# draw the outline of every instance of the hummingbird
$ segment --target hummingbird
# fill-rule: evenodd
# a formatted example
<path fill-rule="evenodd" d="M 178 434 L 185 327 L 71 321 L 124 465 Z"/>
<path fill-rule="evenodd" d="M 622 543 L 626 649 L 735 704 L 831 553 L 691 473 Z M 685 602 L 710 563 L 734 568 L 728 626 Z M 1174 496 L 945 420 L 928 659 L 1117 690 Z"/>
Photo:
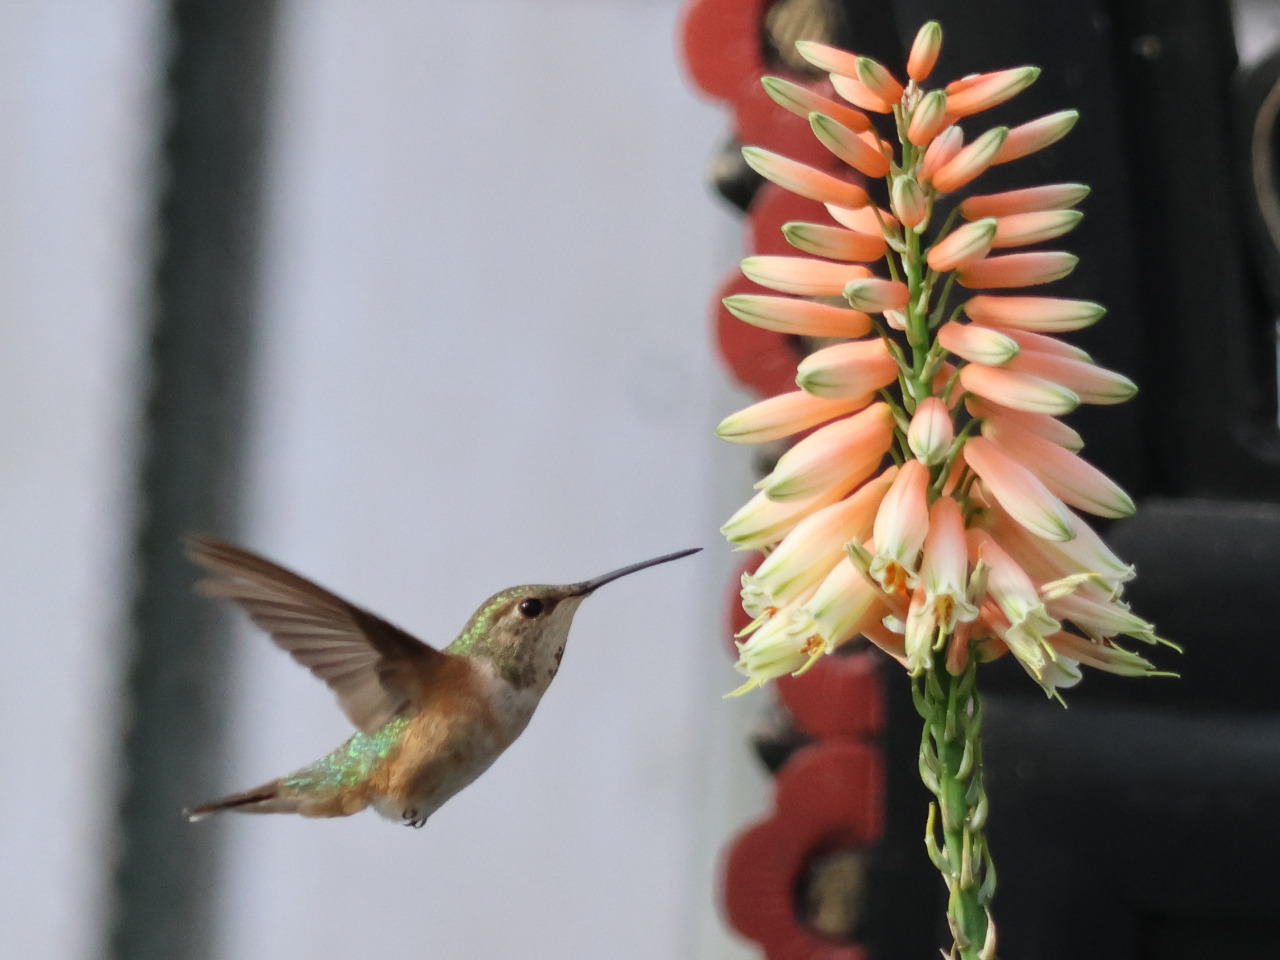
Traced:
<path fill-rule="evenodd" d="M 583 600 L 604 585 L 629 574 L 699 552 L 690 548 L 627 566 L 587 581 L 565 585 L 524 585 L 497 592 L 480 606 L 451 644 L 439 651 L 388 622 L 292 572 L 249 551 L 205 536 L 187 539 L 187 556 L 211 575 L 195 585 L 201 594 L 233 600 L 284 650 L 328 685 L 357 732 L 337 749 L 308 766 L 257 787 L 182 811 L 193 823 L 219 811 L 298 814 L 308 817 L 346 817 L 372 805 L 381 815 L 420 828 L 441 805 L 479 777 L 523 731 L 559 668 L 573 616 Z"/>

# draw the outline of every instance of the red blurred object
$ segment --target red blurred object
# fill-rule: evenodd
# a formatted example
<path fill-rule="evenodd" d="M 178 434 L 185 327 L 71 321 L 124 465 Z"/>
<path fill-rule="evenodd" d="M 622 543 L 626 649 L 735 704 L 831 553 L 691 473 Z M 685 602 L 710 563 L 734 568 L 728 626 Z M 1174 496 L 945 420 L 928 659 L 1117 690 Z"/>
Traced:
<path fill-rule="evenodd" d="M 725 860 L 723 900 L 730 922 L 740 933 L 758 942 L 770 960 L 867 960 L 862 945 L 825 937 L 805 924 L 797 911 L 798 891 L 813 856 L 839 849 L 866 849 L 877 841 L 883 830 L 884 774 L 874 737 L 885 725 L 885 706 L 872 652 L 843 656 L 824 657 L 802 676 L 780 678 L 776 689 L 801 731 L 817 741 L 794 752 L 777 774 L 774 816 L 740 833 L 729 849 Z M 686 8 L 681 37 L 688 70 L 699 87 L 731 108 L 736 138 L 844 176 L 843 167 L 817 142 L 805 120 L 774 104 L 760 84 L 762 74 L 787 72 L 765 63 L 763 18 L 770 4 L 765 0 L 694 0 Z M 795 389 L 795 368 L 803 350 L 795 338 L 749 325 L 732 316 L 719 301 L 728 295 L 762 290 L 735 270 L 717 292 L 714 310 L 717 344 L 733 378 L 764 398 Z M 748 209 L 749 250 L 758 254 L 795 254 L 780 230 L 787 220 L 827 221 L 823 206 L 765 182 L 756 193 Z M 728 614 L 731 635 L 747 625 L 749 618 L 741 608 L 735 576 Z M 787 77 L 830 97 L 829 82 Z M 740 567 L 739 574 L 756 569 L 761 558 L 755 554 Z"/>
<path fill-rule="evenodd" d="M 797 751 L 777 775 L 774 815 L 741 833 L 729 848 L 724 865 L 724 904 L 729 922 L 740 933 L 758 942 L 772 960 L 811 958 L 826 960 L 865 960 L 867 953 L 861 945 L 827 938 L 806 926 L 796 914 L 796 892 L 812 856 L 838 849 L 867 849 L 883 830 L 884 775 L 877 750 L 858 741 L 825 740 Z"/>

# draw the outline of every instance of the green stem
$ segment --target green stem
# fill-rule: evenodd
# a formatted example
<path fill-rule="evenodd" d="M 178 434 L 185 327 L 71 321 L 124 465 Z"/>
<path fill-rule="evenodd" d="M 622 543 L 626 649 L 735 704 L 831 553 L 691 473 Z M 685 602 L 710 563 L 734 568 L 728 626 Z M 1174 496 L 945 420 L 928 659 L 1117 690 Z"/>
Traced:
<path fill-rule="evenodd" d="M 972 662 L 958 677 L 947 672 L 946 651 L 953 639 L 947 636 L 935 654 L 932 668 L 915 681 L 913 695 L 924 724 L 920 762 L 922 779 L 938 799 L 930 807 L 925 847 L 948 887 L 948 920 L 954 941 L 950 956 L 964 960 L 994 960 L 995 942 L 989 907 L 995 889 L 995 873 L 984 834 L 987 804 L 983 781 L 980 703 L 976 686 L 976 664 Z"/>

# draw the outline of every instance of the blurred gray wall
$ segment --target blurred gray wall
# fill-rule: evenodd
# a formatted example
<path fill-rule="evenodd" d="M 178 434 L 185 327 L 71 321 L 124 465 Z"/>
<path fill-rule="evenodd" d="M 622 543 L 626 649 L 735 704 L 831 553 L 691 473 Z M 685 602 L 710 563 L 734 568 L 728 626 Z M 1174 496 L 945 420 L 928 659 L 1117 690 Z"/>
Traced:
<path fill-rule="evenodd" d="M 600 957 L 749 956 L 720 931 L 712 910 L 718 845 L 763 802 L 740 732 L 759 704 L 720 701 L 732 683 L 719 626 L 730 559 L 715 529 L 749 491 L 745 455 L 713 440 L 713 424 L 742 401 L 727 389 L 705 325 L 709 293 L 736 257 L 738 227 L 703 188 L 702 171 L 725 121 L 686 89 L 675 59 L 675 0 L 458 0 L 439 3 L 307 1 L 283 4 L 271 125 L 259 335 L 242 540 L 438 644 L 447 643 L 481 598 L 515 582 L 576 580 L 665 551 L 702 544 L 707 553 L 609 586 L 579 613 L 561 675 L 525 735 L 486 776 L 415 832 L 368 814 L 340 822 L 238 817 L 191 828 L 220 831 L 217 956 Z M 145 311 L 163 9 L 154 1 L 67 2 L 0 9 L 0 599 L 8 664 L 0 673 L 8 788 L 0 793 L 0 922 L 6 955 L 56 960 L 90 955 L 100 946 L 111 848 L 120 633 L 126 599 L 141 321 Z M 249 786 L 316 758 L 350 733 L 326 690 L 248 629 L 236 643 L 227 789 Z"/>

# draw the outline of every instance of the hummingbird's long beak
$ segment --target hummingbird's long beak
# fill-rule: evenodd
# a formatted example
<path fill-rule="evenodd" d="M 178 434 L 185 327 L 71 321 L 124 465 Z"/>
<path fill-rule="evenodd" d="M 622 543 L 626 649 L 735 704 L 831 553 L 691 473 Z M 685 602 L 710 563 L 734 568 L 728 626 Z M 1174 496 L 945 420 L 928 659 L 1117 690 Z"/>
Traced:
<path fill-rule="evenodd" d="M 574 585 L 570 590 L 569 596 L 584 596 L 591 593 L 603 585 L 638 571 L 657 565 L 679 559 L 700 551 L 703 548 L 690 548 L 627 566 L 590 580 Z"/>

